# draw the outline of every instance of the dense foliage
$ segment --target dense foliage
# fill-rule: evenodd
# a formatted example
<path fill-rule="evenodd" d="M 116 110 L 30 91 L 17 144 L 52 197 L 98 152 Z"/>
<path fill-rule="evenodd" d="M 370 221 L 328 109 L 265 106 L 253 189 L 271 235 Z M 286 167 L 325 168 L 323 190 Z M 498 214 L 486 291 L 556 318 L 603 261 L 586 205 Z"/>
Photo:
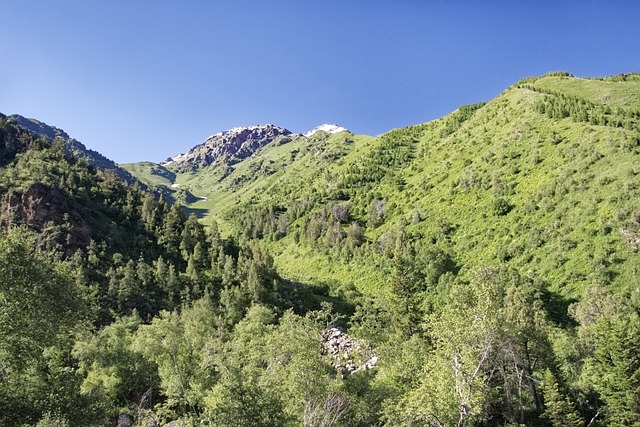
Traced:
<path fill-rule="evenodd" d="M 151 164 L 131 166 L 135 173 L 153 169 L 151 186 L 171 185 L 176 179 L 184 188 L 207 197 L 184 208 L 67 155 L 62 141 L 36 137 L 3 116 L 0 120 L 0 426 L 114 425 L 127 419 L 140 426 L 165 424 L 227 426 L 640 426 L 640 296 L 636 283 L 640 266 L 640 209 L 634 197 L 638 187 L 640 80 L 633 74 L 598 80 L 575 79 L 564 73 L 522 80 L 491 102 L 463 107 L 441 120 L 389 132 L 376 138 L 322 134 L 268 146 L 243 161 L 185 175 Z M 336 359 L 326 345 L 329 327 L 346 329 L 357 345 Z"/>

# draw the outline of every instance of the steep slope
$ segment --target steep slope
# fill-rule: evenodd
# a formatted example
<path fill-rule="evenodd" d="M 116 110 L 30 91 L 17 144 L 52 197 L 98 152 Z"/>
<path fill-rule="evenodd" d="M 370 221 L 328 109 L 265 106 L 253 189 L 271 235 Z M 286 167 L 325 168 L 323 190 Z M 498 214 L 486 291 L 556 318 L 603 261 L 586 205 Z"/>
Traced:
<path fill-rule="evenodd" d="M 30 133 L 38 137 L 44 137 L 53 141 L 59 139 L 63 144 L 68 155 L 86 160 L 89 164 L 98 169 L 113 171 L 117 176 L 131 184 L 136 181 L 134 177 L 125 170 L 121 168 L 114 162 L 96 151 L 89 149 L 83 144 L 70 136 L 64 131 L 58 128 L 51 126 L 32 118 L 26 118 L 20 115 L 14 114 L 7 117 L 9 121 L 16 124 Z"/>
<path fill-rule="evenodd" d="M 147 185 L 163 193 L 167 198 L 181 202 L 187 209 L 196 214 L 207 224 L 214 220 L 233 227 L 233 223 L 227 222 L 221 212 L 247 198 L 266 190 L 278 182 L 283 175 L 305 175 L 310 168 L 318 170 L 344 155 L 351 150 L 354 138 L 346 128 L 333 125 L 321 125 L 308 132 L 304 136 L 273 125 L 241 127 L 217 133 L 187 152 L 168 159 L 162 165 L 146 162 L 121 165 Z"/>
<path fill-rule="evenodd" d="M 198 169 L 223 162 L 229 165 L 247 158 L 261 148 L 277 139 L 283 144 L 291 140 L 287 136 L 292 135 L 290 131 L 273 125 L 266 125 L 234 128 L 227 131 L 223 131 L 209 137 L 205 142 L 194 147 L 187 152 L 167 159 L 162 165 L 167 166 L 178 172 L 194 171 Z"/>
<path fill-rule="evenodd" d="M 50 140 L 40 138 L 15 122 L 14 118 L 0 118 L 0 133 L 4 143 L 5 153 L 0 171 L 0 226 L 24 225 L 40 233 L 41 243 L 49 247 L 59 246 L 68 257 L 78 249 L 85 248 L 93 241 L 112 240 L 116 250 L 126 252 L 131 249 L 139 255 L 141 248 L 134 241 L 137 233 L 141 242 L 147 233 L 127 219 L 133 208 L 125 206 L 141 199 L 143 194 L 112 175 L 107 174 L 90 166 L 85 157 L 77 158 L 66 154 L 63 146 L 53 144 Z"/>
<path fill-rule="evenodd" d="M 639 264 L 633 243 L 640 225 L 635 212 L 640 211 L 634 196 L 638 188 L 640 80 L 636 74 L 602 79 L 579 79 L 561 72 L 538 78 L 523 79 L 489 103 L 463 107 L 441 119 L 421 125 L 395 130 L 376 138 L 321 132 L 309 138 L 293 138 L 285 144 L 269 143 L 249 157 L 236 162 L 176 174 L 176 181 L 203 198 L 192 205 L 207 223 L 214 219 L 232 226 L 246 238 L 263 239 L 273 248 L 280 270 L 299 280 L 358 284 L 361 289 L 384 289 L 391 266 L 392 254 L 399 241 L 412 246 L 437 248 L 453 259 L 463 274 L 480 265 L 506 264 L 549 282 L 554 289 L 575 296 L 586 282 L 601 281 L 624 287 Z"/>

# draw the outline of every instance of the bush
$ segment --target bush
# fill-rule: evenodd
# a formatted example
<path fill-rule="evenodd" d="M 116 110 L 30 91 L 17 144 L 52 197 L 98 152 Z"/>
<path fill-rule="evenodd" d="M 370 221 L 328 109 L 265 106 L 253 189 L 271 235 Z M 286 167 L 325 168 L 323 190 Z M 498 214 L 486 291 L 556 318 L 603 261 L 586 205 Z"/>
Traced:
<path fill-rule="evenodd" d="M 494 201 L 493 206 L 493 211 L 494 215 L 499 216 L 506 215 L 512 208 L 512 207 L 506 199 L 502 198 L 499 198 Z"/>

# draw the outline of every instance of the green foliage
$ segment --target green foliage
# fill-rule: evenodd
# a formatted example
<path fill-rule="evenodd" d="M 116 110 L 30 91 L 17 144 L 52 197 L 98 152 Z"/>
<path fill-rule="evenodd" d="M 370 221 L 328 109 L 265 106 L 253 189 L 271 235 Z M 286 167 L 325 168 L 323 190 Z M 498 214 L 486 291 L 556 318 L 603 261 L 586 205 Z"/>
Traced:
<path fill-rule="evenodd" d="M 215 313 L 209 301 L 203 298 L 180 313 L 174 312 L 163 312 L 148 325 L 141 326 L 137 332 L 133 345 L 133 349 L 143 355 L 145 359 L 157 364 L 163 394 L 167 399 L 166 403 L 169 408 L 175 410 L 178 415 L 185 415 L 196 411 L 202 404 L 202 390 L 211 386 L 213 380 L 211 374 L 203 362 L 208 342 L 215 333 L 216 329 L 215 320 Z"/>
<path fill-rule="evenodd" d="M 103 410 L 109 414 L 116 414 L 122 411 L 126 413 L 134 410 L 134 405 L 144 405 L 146 399 L 149 399 L 154 386 L 158 381 L 154 366 L 133 350 L 134 334 L 142 322 L 138 316 L 120 318 L 113 323 L 85 339 L 80 339 L 74 346 L 73 355 L 78 361 L 78 374 L 82 376 L 83 380 L 79 391 L 96 403 L 104 406 Z"/>
<path fill-rule="evenodd" d="M 4 353 L 4 360 L 13 359 L 14 363 L 22 364 L 41 353 L 42 349 L 54 344 L 61 334 L 73 334 L 74 328 L 83 322 L 90 320 L 91 308 L 89 304 L 87 292 L 76 284 L 71 270 L 66 265 L 54 263 L 44 255 L 34 252 L 35 236 L 22 229 L 15 229 L 4 235 L 0 235 L 0 295 L 3 304 L 0 308 L 0 333 L 3 338 L 0 350 Z"/>
<path fill-rule="evenodd" d="M 417 383 L 405 392 L 394 409 L 396 422 L 424 422 L 437 425 L 472 425 L 494 419 L 510 423 L 522 423 L 535 419 L 542 410 L 535 377 L 536 370 L 548 363 L 549 346 L 546 340 L 546 320 L 542 304 L 533 287 L 511 271 L 487 269 L 477 271 L 472 283 L 454 283 L 449 292 L 447 302 L 443 309 L 429 317 L 427 328 L 430 342 L 434 343 L 433 350 L 420 370 Z"/>
<path fill-rule="evenodd" d="M 150 164 L 130 166 L 166 196 L 160 197 L 69 156 L 64 142 L 34 137 L 1 115 L 0 122 L 0 425 L 112 425 L 119 414 L 129 414 L 137 425 L 180 423 L 185 425 L 364 426 L 638 425 L 640 325 L 637 283 L 640 218 L 637 202 L 640 104 L 640 81 L 636 74 L 579 80 L 566 73 L 551 73 L 543 77 L 523 79 L 491 102 L 462 107 L 441 120 L 396 130 L 376 137 L 322 134 L 277 140 L 250 156 L 188 171 Z M 347 326 L 353 348 L 335 353 L 326 346 L 326 327 Z M 351 372 L 345 368 L 372 356 L 373 365 Z M 182 196 L 187 209 L 174 202 Z"/>
<path fill-rule="evenodd" d="M 594 355 L 586 360 L 585 375 L 589 375 L 594 387 L 606 405 L 607 422 L 611 425 L 638 425 L 640 421 L 640 402 L 639 398 L 640 386 L 640 350 L 639 346 L 640 332 L 640 318 L 636 312 L 624 313 L 609 318 L 600 316 L 595 325 L 595 338 L 596 342 Z"/>
<path fill-rule="evenodd" d="M 551 371 L 547 369 L 544 374 L 542 382 L 542 389 L 545 399 L 545 411 L 543 416 L 548 419 L 553 427 L 572 427 L 570 426 L 578 427 L 583 425 L 584 423 L 576 412 L 571 402 L 568 397 L 563 395 L 557 382 Z"/>
<path fill-rule="evenodd" d="M 508 201 L 503 198 L 499 198 L 494 201 L 493 206 L 493 214 L 497 216 L 499 216 L 506 215 L 512 208 L 512 207 L 508 202 Z"/>
<path fill-rule="evenodd" d="M 0 388 L 0 425 L 19 425 L 23 422 L 35 422 L 47 413 L 68 413 L 75 403 L 83 400 L 78 397 L 77 382 L 72 373 L 73 366 L 69 359 L 68 346 L 72 338 L 90 325 L 92 310 L 88 292 L 78 284 L 68 264 L 56 262 L 49 257 L 35 251 L 35 236 L 20 227 L 0 236 L 0 371 L 2 375 L 2 384 Z M 90 410 L 85 413 L 74 415 L 69 421 L 90 425 L 95 414 Z M 42 422 L 53 422 L 53 416 L 46 416 Z M 88 401 L 82 402 L 89 409 Z"/>
<path fill-rule="evenodd" d="M 52 413 L 47 412 L 38 422 L 35 426 L 38 427 L 70 427 L 68 422 L 65 418 L 55 415 L 50 414 Z"/>

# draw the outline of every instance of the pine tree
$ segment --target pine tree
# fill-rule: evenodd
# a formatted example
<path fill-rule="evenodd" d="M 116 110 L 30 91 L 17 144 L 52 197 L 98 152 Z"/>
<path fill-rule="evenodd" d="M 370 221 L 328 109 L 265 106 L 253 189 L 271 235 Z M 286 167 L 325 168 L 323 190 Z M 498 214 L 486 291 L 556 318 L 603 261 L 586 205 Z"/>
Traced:
<path fill-rule="evenodd" d="M 569 399 L 561 393 L 560 388 L 553 373 L 548 369 L 546 369 L 542 383 L 542 390 L 544 394 L 545 401 L 544 405 L 545 409 L 543 416 L 548 419 L 553 427 L 580 427 L 584 425 L 583 421 L 578 414 Z"/>

